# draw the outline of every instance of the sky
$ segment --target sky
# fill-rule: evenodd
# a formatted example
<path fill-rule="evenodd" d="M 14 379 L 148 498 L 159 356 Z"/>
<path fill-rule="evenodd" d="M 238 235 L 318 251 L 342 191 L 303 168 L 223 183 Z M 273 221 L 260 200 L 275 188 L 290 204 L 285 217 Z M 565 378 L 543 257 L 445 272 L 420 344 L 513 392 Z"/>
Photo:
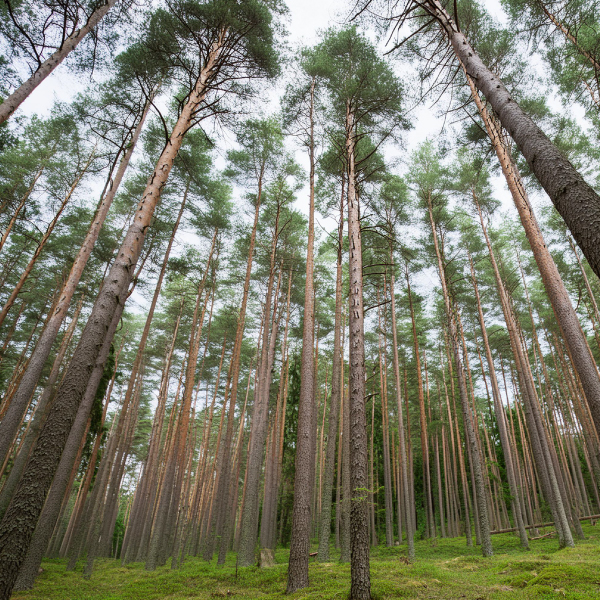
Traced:
<path fill-rule="evenodd" d="M 319 32 L 331 26 L 342 25 L 353 0 L 287 0 L 289 11 L 289 19 L 287 26 L 289 33 L 288 42 L 292 48 L 316 43 L 319 38 Z M 403 135 L 403 148 L 388 149 L 387 159 L 394 164 L 394 169 L 401 175 L 405 170 L 408 158 L 417 146 L 428 138 L 435 139 L 448 131 L 447 125 L 454 117 L 445 120 L 439 113 L 441 109 L 426 102 L 411 112 L 413 128 Z M 57 100 L 68 102 L 89 83 L 89 78 L 72 76 L 67 65 L 62 65 L 39 86 L 21 108 L 19 112 L 29 115 L 36 113 L 44 116 L 48 114 L 53 103 Z M 496 197 L 501 200 L 504 210 L 510 210 L 513 205 L 503 180 L 497 178 L 494 183 Z M 485 0 L 484 4 L 489 12 L 500 21 L 505 20 L 500 4 L 500 0 Z M 418 284 L 424 290 L 438 284 L 436 272 L 424 273 Z M 308 204 L 308 191 L 305 187 L 298 195 L 297 208 L 306 213 Z M 324 236 L 323 229 L 332 230 L 335 226 L 335 222 L 319 216 L 318 223 Z M 281 87 L 272 92 L 269 109 L 276 111 L 278 100 L 282 92 Z M 295 154 L 298 162 L 307 168 L 308 162 L 305 153 L 298 149 Z M 225 165 L 222 150 L 221 157 L 215 162 L 220 169 Z M 233 143 L 231 135 L 228 143 L 227 138 L 221 144 Z M 404 66 L 396 64 L 395 68 L 400 71 Z M 491 155 L 490 160 L 496 159 Z"/>

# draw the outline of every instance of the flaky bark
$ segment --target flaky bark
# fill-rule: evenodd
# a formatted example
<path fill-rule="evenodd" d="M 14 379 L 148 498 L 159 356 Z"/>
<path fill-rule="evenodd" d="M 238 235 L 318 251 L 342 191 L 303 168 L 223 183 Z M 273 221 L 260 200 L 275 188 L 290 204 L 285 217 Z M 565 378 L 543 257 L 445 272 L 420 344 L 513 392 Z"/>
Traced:
<path fill-rule="evenodd" d="M 454 51 L 478 89 L 482 92 L 493 108 L 501 123 L 515 142 L 541 185 L 548 194 L 557 210 L 566 223 L 595 273 L 600 277 L 600 246 L 598 232 L 600 228 L 600 197 L 519 105 L 513 99 L 501 80 L 486 66 L 444 8 L 439 0 L 427 0 L 424 7 L 440 24 Z"/>
<path fill-rule="evenodd" d="M 350 596 L 351 600 L 371 600 L 370 583 L 368 516 L 368 450 L 365 403 L 365 367 L 362 244 L 358 199 L 356 191 L 355 152 L 355 130 L 354 115 L 348 102 L 346 108 L 346 152 L 348 175 L 348 188 L 347 193 L 348 209 L 349 265 L 350 286 L 349 301 L 349 359 L 350 457 L 351 504 L 350 509 L 351 587 Z"/>
<path fill-rule="evenodd" d="M 287 593 L 292 593 L 309 585 L 308 570 L 310 547 L 311 507 L 311 496 L 312 486 L 310 465 L 314 463 L 313 437 L 316 433 L 313 429 L 314 413 L 316 409 L 314 396 L 315 372 L 313 356 L 314 350 L 314 336 L 315 316 L 313 271 L 314 273 L 314 180 L 315 170 L 314 147 L 314 89 L 315 83 L 313 78 L 310 90 L 310 141 L 309 152 L 310 164 L 309 187 L 309 213 L 305 291 L 303 321 L 303 335 L 301 359 L 301 376 L 295 461 L 294 493 L 287 589 Z"/>
<path fill-rule="evenodd" d="M 19 568 L 23 560 L 66 441 L 102 344 L 114 315 L 127 297 L 127 290 L 162 189 L 166 183 L 172 166 L 185 134 L 189 128 L 195 111 L 204 99 L 227 33 L 223 30 L 209 53 L 207 62 L 202 69 L 195 87 L 181 113 L 144 192 L 134 218 L 96 302 L 64 379 L 58 391 L 54 409 L 47 420 L 18 488 L 0 526 L 0 599 L 8 600 Z"/>

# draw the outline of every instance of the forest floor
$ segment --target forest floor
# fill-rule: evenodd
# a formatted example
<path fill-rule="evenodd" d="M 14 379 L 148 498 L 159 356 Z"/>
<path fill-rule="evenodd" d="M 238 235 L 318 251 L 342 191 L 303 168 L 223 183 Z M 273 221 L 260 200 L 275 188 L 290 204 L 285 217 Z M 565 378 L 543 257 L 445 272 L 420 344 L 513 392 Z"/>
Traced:
<path fill-rule="evenodd" d="M 555 536 L 531 541 L 531 551 L 522 551 L 514 534 L 493 535 L 494 558 L 482 558 L 479 548 L 466 548 L 464 538 L 417 541 L 416 546 L 417 559 L 410 565 L 401 559 L 406 553 L 406 545 L 393 548 L 378 547 L 371 551 L 371 581 L 374 600 L 383 600 L 399 598 L 488 600 L 505 599 L 555 599 L 579 600 L 600 598 L 600 526 L 584 525 L 585 540 L 576 541 L 576 548 L 559 550 Z M 292 600 L 309 599 L 347 599 L 350 585 L 350 566 L 336 562 L 321 564 L 310 558 L 310 587 L 289 596 L 285 596 L 288 550 L 276 551 L 276 566 L 264 569 L 255 567 L 235 570 L 235 555 L 231 554 L 225 567 L 208 564 L 200 558 L 188 558 L 181 569 L 172 571 L 169 563 L 153 572 L 146 572 L 142 563 L 122 567 L 118 561 L 106 559 L 98 560 L 91 581 L 83 580 L 81 573 L 82 565 L 74 572 L 65 572 L 65 560 L 44 560 L 43 571 L 33 590 L 15 594 L 12 600 L 170 600 L 231 598 L 235 600 L 288 598 Z"/>

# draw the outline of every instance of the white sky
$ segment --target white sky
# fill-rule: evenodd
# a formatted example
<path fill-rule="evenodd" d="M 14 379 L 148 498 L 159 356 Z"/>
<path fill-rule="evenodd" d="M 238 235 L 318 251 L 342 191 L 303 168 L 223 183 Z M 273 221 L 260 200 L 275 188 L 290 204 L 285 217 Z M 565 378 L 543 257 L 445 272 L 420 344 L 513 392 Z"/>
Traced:
<path fill-rule="evenodd" d="M 353 0 L 286 0 L 290 11 L 290 18 L 288 23 L 289 43 L 293 48 L 302 45 L 312 45 L 319 40 L 319 31 L 342 23 L 348 9 L 352 6 Z M 29 115 L 36 113 L 44 116 L 48 114 L 54 101 L 58 100 L 68 102 L 90 82 L 83 77 L 75 77 L 69 73 L 68 65 L 61 65 L 50 77 L 39 86 L 21 108 L 19 112 Z M 444 122 L 437 114 L 438 109 L 429 105 L 422 105 L 411 113 L 413 129 L 404 135 L 405 150 L 393 150 L 393 156 L 388 158 L 399 159 L 398 171 L 403 172 L 402 164 L 414 149 L 427 138 L 436 138 L 441 135 Z M 513 210 L 511 200 L 503 181 L 499 177 L 496 181 L 496 195 L 502 202 L 505 210 Z M 424 274 L 417 283 L 421 293 L 438 284 L 437 275 L 433 272 Z M 491 14 L 500 21 L 506 21 L 499 0 L 485 0 L 484 5 Z M 302 190 L 298 196 L 297 207 L 305 212 L 308 202 L 308 193 Z M 308 166 L 303 152 L 297 151 L 296 156 L 301 165 Z M 333 228 L 333 223 L 320 218 L 319 222 L 327 227 Z M 217 166 L 222 167 L 225 162 L 221 159 L 217 159 Z M 275 101 L 270 103 L 273 110 L 277 108 Z"/>

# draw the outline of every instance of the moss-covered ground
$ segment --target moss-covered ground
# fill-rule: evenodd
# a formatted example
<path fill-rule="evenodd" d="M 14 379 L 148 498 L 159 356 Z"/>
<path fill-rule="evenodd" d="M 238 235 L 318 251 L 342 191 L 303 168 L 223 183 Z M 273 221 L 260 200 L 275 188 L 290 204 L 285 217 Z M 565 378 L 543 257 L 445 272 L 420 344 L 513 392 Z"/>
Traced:
<path fill-rule="evenodd" d="M 514 599 L 534 599 L 600 600 L 600 525 L 584 525 L 586 539 L 577 541 L 575 548 L 559 550 L 555 537 L 531 541 L 531 551 L 522 551 L 515 536 L 507 534 L 493 536 L 495 557 L 483 558 L 478 548 L 466 548 L 464 538 L 419 541 L 416 545 L 417 559 L 410 565 L 403 558 L 406 546 L 373 548 L 371 559 L 371 577 L 374 600 L 402 598 L 487 600 Z M 81 576 L 82 565 L 74 572 L 65 572 L 65 560 L 47 560 L 33 590 L 14 594 L 14 600 L 170 600 L 231 598 L 235 600 L 288 598 L 292 600 L 307 599 L 347 599 L 349 590 L 350 566 L 334 561 L 320 565 L 314 557 L 310 559 L 310 587 L 286 597 L 287 549 L 276 552 L 277 566 L 268 569 L 250 568 L 235 570 L 235 555 L 231 554 L 225 567 L 208 564 L 199 558 L 188 558 L 181 569 L 172 571 L 169 563 L 153 572 L 145 572 L 143 564 L 130 564 L 124 567 L 114 560 L 98 560 L 92 580 L 86 581 Z"/>

